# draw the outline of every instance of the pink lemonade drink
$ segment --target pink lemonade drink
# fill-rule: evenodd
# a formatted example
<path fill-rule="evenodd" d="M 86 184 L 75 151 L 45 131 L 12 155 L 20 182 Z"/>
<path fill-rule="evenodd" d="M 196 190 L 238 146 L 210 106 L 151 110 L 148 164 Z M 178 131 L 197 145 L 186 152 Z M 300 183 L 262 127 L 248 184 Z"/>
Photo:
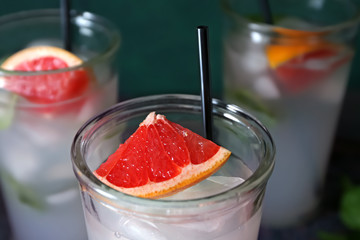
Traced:
<path fill-rule="evenodd" d="M 213 99 L 214 137 L 213 142 L 231 151 L 230 158 L 212 175 L 189 188 L 169 196 L 155 199 L 138 197 L 121 192 L 100 181 L 94 173 L 104 163 L 111 165 L 115 162 L 104 162 L 115 152 L 119 145 L 132 146 L 127 140 L 133 134 L 149 113 L 154 111 L 165 116 L 170 121 L 177 124 L 173 129 L 181 129 L 182 136 L 195 145 L 198 140 L 188 130 L 198 134 L 202 132 L 201 102 L 199 96 L 185 95 L 155 95 L 128 100 L 116 105 L 89 120 L 78 132 L 74 140 L 71 152 L 75 174 L 79 180 L 89 240 L 113 239 L 132 240 L 148 239 L 153 240 L 203 239 L 230 240 L 240 239 L 257 240 L 262 212 L 262 203 L 267 181 L 273 169 L 275 149 L 271 137 L 265 128 L 255 119 L 236 106 Z M 156 127 L 159 137 L 149 138 L 143 143 L 148 147 L 144 151 L 153 153 L 154 147 L 148 148 L 159 139 L 164 143 L 168 137 L 165 130 L 157 125 Z M 136 145 L 118 154 L 123 154 L 127 151 L 131 154 L 139 154 Z M 150 175 L 157 166 L 153 166 L 145 173 Z M 166 185 L 177 178 L 172 178 L 168 181 L 160 182 Z M 190 151 L 191 158 L 198 156 L 196 152 Z M 205 152 L 199 150 L 199 155 Z M 134 173 L 128 173 L 140 177 Z M 146 158 L 151 162 L 151 158 Z"/>
<path fill-rule="evenodd" d="M 277 164 L 268 186 L 269 192 L 265 195 L 263 221 L 264 225 L 279 228 L 300 224 L 307 220 L 314 214 L 320 197 L 338 117 L 346 87 L 350 67 L 354 52 L 354 42 L 360 17 L 357 9 L 351 1 L 342 1 L 328 0 L 315 3 L 317 1 L 270 1 L 275 24 L 271 25 L 255 21 L 255 13 L 259 14 L 258 6 L 247 5 L 246 1 L 223 0 L 224 7 L 227 17 L 227 30 L 224 37 L 224 75 L 225 87 L 224 96 L 228 101 L 232 101 L 250 111 L 266 125 L 274 138 L 277 148 Z M 342 12 L 341 16 L 333 13 Z M 251 20 L 244 16 L 250 16 Z"/>
<path fill-rule="evenodd" d="M 35 10 L 0 17 L 0 30 L 2 45 L 7 47 L 0 49 L 0 173 L 4 200 L 14 240 L 40 240 L 44 239 L 61 240 L 87 240 L 80 198 L 76 179 L 73 175 L 69 153 L 72 139 L 78 128 L 91 116 L 115 103 L 117 99 L 117 73 L 115 67 L 115 59 L 119 44 L 119 33 L 113 25 L 103 18 L 87 12 L 73 14 L 71 18 L 72 48 L 71 53 L 62 49 L 62 43 L 59 10 Z"/>

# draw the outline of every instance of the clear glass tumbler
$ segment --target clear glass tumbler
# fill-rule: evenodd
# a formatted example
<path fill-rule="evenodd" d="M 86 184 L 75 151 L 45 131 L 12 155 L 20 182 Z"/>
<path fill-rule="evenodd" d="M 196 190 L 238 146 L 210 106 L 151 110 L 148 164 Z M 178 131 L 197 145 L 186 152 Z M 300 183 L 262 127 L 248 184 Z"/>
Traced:
<path fill-rule="evenodd" d="M 232 155 L 226 164 L 212 176 L 192 187 L 170 197 L 155 200 L 135 197 L 117 191 L 104 184 L 95 177 L 92 172 L 123 142 L 136 130 L 139 124 L 149 112 L 154 111 L 159 114 L 163 114 L 170 120 L 198 133 L 202 133 L 202 118 L 200 97 L 189 95 L 155 95 L 128 100 L 118 104 L 91 119 L 79 130 L 74 140 L 71 153 L 74 171 L 79 180 L 89 240 L 146 239 L 162 240 L 193 239 L 221 239 L 225 240 L 238 239 L 257 240 L 261 216 L 262 201 L 268 179 L 273 169 L 275 149 L 271 137 L 265 128 L 255 119 L 236 106 L 227 104 L 217 100 L 213 100 L 214 136 L 214 142 L 232 151 Z"/>
<path fill-rule="evenodd" d="M 253 2 L 238 0 L 222 0 L 226 23 L 224 38 L 224 98 L 241 106 L 252 113 L 269 128 L 277 147 L 277 165 L 268 186 L 268 193 L 265 197 L 263 219 L 265 225 L 273 227 L 286 227 L 304 222 L 314 214 L 321 196 L 321 191 L 340 109 L 346 88 L 350 66 L 354 53 L 354 42 L 360 18 L 358 8 L 349 0 L 326 0 L 322 1 L 306 0 L 302 1 L 292 0 L 269 0 L 274 24 L 262 23 L 258 1 Z"/>
<path fill-rule="evenodd" d="M 1 181 L 6 208 L 13 234 L 13 239 L 37 240 L 41 239 L 64 240 L 77 240 L 86 239 L 86 231 L 76 179 L 73 174 L 69 153 L 73 136 L 82 124 L 90 117 L 116 103 L 117 99 L 117 72 L 115 67 L 116 57 L 120 42 L 120 36 L 115 26 L 106 19 L 88 12 L 72 12 L 71 17 L 71 39 L 72 51 L 83 60 L 82 64 L 74 67 L 51 71 L 40 71 L 32 72 L 10 71 L 0 68 L 0 85 L 6 81 L 13 79 L 21 79 L 30 83 L 39 76 L 46 75 L 50 78 L 60 78 L 64 79 L 77 71 L 86 71 L 91 80 L 88 90 L 74 98 L 52 103 L 45 103 L 33 102 L 4 88 L 0 88 L 0 161 Z M 40 45 L 63 46 L 61 28 L 60 14 L 58 10 L 35 10 L 16 13 L 0 17 L 0 32 L 1 38 L 0 63 L 9 56 L 22 49 L 32 46 Z"/>

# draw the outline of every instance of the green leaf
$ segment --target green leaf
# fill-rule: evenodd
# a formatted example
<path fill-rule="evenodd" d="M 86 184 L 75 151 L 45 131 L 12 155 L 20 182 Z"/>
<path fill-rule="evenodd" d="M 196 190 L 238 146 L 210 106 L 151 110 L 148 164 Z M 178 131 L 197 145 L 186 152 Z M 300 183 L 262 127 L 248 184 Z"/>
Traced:
<path fill-rule="evenodd" d="M 324 232 L 320 232 L 317 234 L 318 240 L 348 240 L 346 236 L 347 235 L 337 234 Z"/>
<path fill-rule="evenodd" d="M 17 194 L 20 202 L 33 208 L 41 211 L 46 209 L 46 205 L 45 201 L 41 198 L 39 196 L 32 188 L 23 184 L 18 181 L 6 171 L 2 171 L 1 173 L 4 177 L 6 182 L 10 184 L 10 188 L 11 186 Z"/>
<path fill-rule="evenodd" d="M 353 231 L 349 233 L 348 236 L 348 240 L 359 240 L 360 238 L 360 231 Z"/>
<path fill-rule="evenodd" d="M 354 186 L 346 191 L 343 195 L 341 199 L 340 212 L 340 216 L 343 222 L 346 226 L 347 227 L 352 230 L 356 230 L 360 231 L 360 186 Z"/>
<path fill-rule="evenodd" d="M 0 130 L 2 130 L 8 128 L 11 124 L 12 123 L 15 111 L 15 107 L 17 99 L 17 95 L 8 92 L 3 90 L 0 90 Z M 0 76 L 0 82 L 2 78 Z"/>
<path fill-rule="evenodd" d="M 246 110 L 253 111 L 254 115 L 257 117 L 268 126 L 274 125 L 277 121 L 276 122 L 276 117 L 277 117 L 275 113 L 270 107 L 265 104 L 263 100 L 258 97 L 253 93 L 245 89 L 238 89 L 234 90 L 230 89 L 226 89 L 229 98 L 234 100 L 236 104 L 240 106 L 245 108 Z"/>
<path fill-rule="evenodd" d="M 357 186 L 355 185 L 354 185 L 348 176 L 343 176 L 341 180 L 341 185 L 344 192 L 345 192 L 354 188 L 355 187 Z"/>

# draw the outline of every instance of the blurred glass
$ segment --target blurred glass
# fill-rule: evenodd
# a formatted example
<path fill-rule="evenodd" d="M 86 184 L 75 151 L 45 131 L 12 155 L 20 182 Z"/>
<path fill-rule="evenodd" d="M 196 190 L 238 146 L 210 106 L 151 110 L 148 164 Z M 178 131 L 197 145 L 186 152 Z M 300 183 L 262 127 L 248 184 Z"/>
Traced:
<path fill-rule="evenodd" d="M 260 11 L 259 1 L 222 0 L 223 8 L 226 15 L 226 29 L 224 39 L 224 77 L 225 85 L 224 96 L 226 100 L 236 103 L 253 113 L 269 128 L 277 147 L 277 164 L 272 177 L 269 182 L 268 191 L 265 197 L 263 220 L 264 224 L 271 227 L 283 227 L 298 224 L 310 218 L 315 212 L 320 199 L 326 169 L 338 118 L 347 84 L 349 71 L 354 53 L 354 43 L 359 21 L 358 8 L 349 0 L 271 0 L 270 3 L 274 25 L 264 23 Z"/>
<path fill-rule="evenodd" d="M 61 240 L 77 240 L 86 239 L 86 232 L 77 183 L 72 171 L 69 153 L 72 139 L 76 131 L 89 117 L 117 102 L 117 71 L 115 67 L 116 54 L 120 43 L 118 30 L 108 20 L 88 12 L 74 12 L 71 16 L 71 43 L 73 52 L 84 61 L 80 65 L 49 71 L 10 71 L 0 67 L 0 148 L 0 172 L 3 195 L 14 239 L 40 240 L 44 239 Z M 1 44 L 0 53 L 1 63 L 15 52 L 31 46 L 47 45 L 63 47 L 59 10 L 35 10 L 10 14 L 0 18 L 0 26 Z M 58 82 L 65 82 L 73 78 L 71 90 L 77 96 L 55 102 L 40 102 L 17 94 L 11 90 L 20 88 L 17 84 L 21 82 L 25 86 L 35 86 L 39 89 L 43 87 L 38 85 L 40 77 L 49 81 L 56 80 L 57 87 L 64 86 Z M 79 90 L 86 81 L 86 88 L 83 92 Z M 42 89 L 46 94 L 50 94 L 47 89 Z"/>

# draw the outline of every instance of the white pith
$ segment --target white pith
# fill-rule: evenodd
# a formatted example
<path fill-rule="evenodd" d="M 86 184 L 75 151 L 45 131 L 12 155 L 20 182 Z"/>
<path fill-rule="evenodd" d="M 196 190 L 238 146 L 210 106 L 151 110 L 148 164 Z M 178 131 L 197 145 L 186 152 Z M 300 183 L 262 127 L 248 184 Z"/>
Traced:
<path fill-rule="evenodd" d="M 5 60 L 1 66 L 3 68 L 8 70 L 12 70 L 19 64 L 25 61 L 30 61 L 37 58 L 42 57 L 47 57 L 49 56 L 59 58 L 66 62 L 67 63 L 69 67 L 78 65 L 82 63 L 81 59 L 75 55 L 63 49 L 57 47 L 49 46 L 35 46 L 37 47 L 32 47 L 24 49 L 14 54 Z"/>

